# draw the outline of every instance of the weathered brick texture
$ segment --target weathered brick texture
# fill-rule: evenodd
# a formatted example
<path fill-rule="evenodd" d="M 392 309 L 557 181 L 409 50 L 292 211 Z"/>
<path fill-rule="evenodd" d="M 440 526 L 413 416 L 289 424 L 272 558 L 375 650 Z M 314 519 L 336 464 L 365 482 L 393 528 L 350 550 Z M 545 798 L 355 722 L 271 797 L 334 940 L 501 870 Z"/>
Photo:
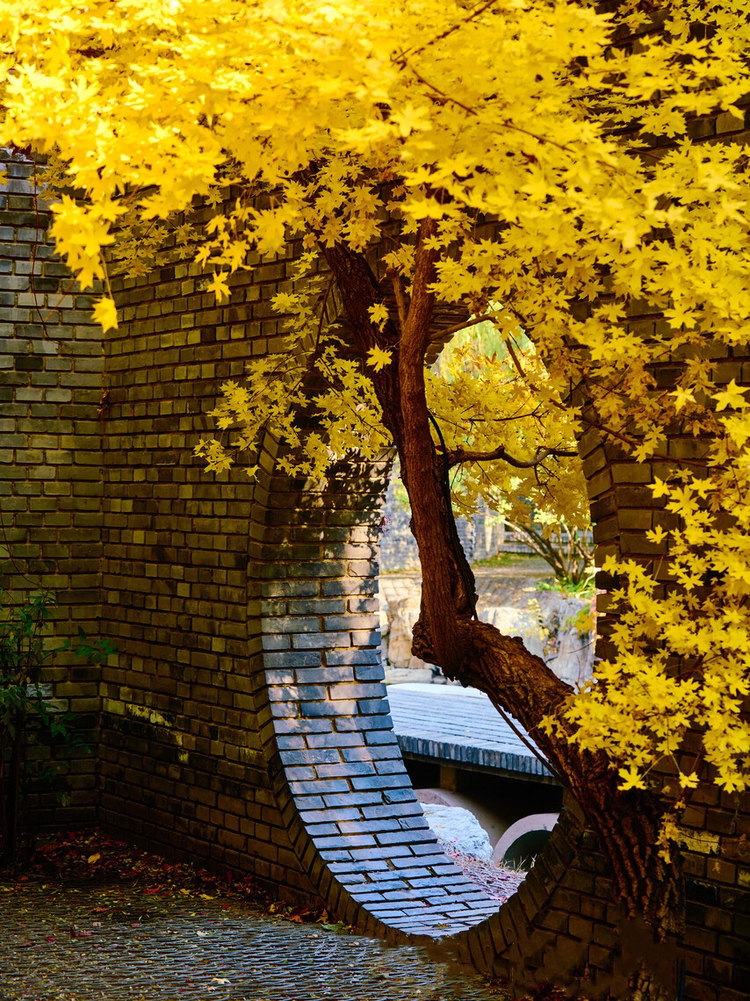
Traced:
<path fill-rule="evenodd" d="M 55 592 L 59 606 L 54 615 L 54 641 L 76 635 L 79 628 L 94 636 L 98 630 L 102 508 L 101 451 L 98 418 L 103 366 L 102 335 L 88 313 L 89 297 L 81 295 L 56 257 L 47 235 L 50 213 L 38 194 L 39 179 L 35 165 L 23 156 L 0 151 L 0 304 L 0 587 L 6 609 L 41 589 Z M 42 743 L 29 748 L 30 767 L 53 760 L 60 778 L 56 785 L 34 784 L 26 802 L 26 817 L 32 824 L 81 822 L 95 818 L 97 755 Z M 46 671 L 44 681 L 54 683 L 57 708 L 77 712 L 79 734 L 91 747 L 96 745 L 99 706 L 98 670 L 61 654 Z M 61 806 L 57 792 L 67 791 Z"/>
<path fill-rule="evenodd" d="M 205 473 L 191 452 L 224 379 L 241 377 L 251 353 L 267 350 L 267 336 L 275 333 L 275 320 L 266 323 L 262 337 L 255 337 L 254 310 L 260 285 L 265 297 L 276 289 L 275 278 L 236 290 L 229 305 L 219 310 L 212 296 L 202 293 L 196 267 L 178 264 L 137 283 L 125 279 L 114 284 L 123 323 L 106 344 L 107 415 L 104 454 L 102 625 L 123 652 L 102 674 L 101 820 L 181 858 L 202 858 L 232 869 L 250 871 L 286 895 L 310 898 L 315 894 L 293 849 L 271 778 L 275 747 L 264 723 L 270 711 L 263 675 L 263 639 L 251 580 L 261 577 L 271 551 L 262 545 L 262 525 L 255 516 L 254 488 L 242 470 L 217 482 Z"/>
<path fill-rule="evenodd" d="M 13 560 L 5 563 L 6 578 L 17 591 L 30 585 L 17 568 L 58 589 L 63 603 L 62 634 L 83 623 L 116 640 L 121 654 L 98 673 L 65 667 L 53 676 L 58 693 L 102 724 L 96 751 L 82 777 L 75 808 L 141 840 L 176 855 L 255 873 L 288 897 L 325 899 L 331 914 L 388 938 L 451 936 L 453 948 L 481 968 L 515 980 L 576 978 L 592 992 L 617 983 L 619 952 L 642 948 L 637 929 L 622 920 L 603 859 L 572 803 L 520 891 L 498 911 L 442 855 L 420 812 L 392 732 L 378 653 L 376 559 L 385 471 L 353 464 L 335 470 L 326 486 L 293 481 L 278 471 L 278 444 L 266 437 L 258 457 L 261 474 L 254 484 L 240 470 L 213 480 L 191 454 L 224 379 L 241 377 L 248 358 L 266 353 L 280 333 L 269 300 L 281 288 L 299 247 L 290 243 L 287 257 L 234 278 L 231 300 L 220 306 L 203 291 L 196 267 L 182 263 L 115 284 L 122 325 L 106 338 L 103 374 L 100 336 L 48 246 L 34 243 L 30 231 L 45 229 L 30 192 L 32 164 L 15 161 L 2 206 L 2 330 L 0 487 Z M 685 848 L 687 923 L 683 939 L 660 952 L 665 978 L 674 980 L 684 959 L 687 1001 L 741 1001 L 750 982 L 750 854 L 750 805 L 707 784 L 697 789 L 684 824 L 695 833 Z M 649 562 L 663 555 L 644 534 L 666 517 L 647 484 L 666 469 L 658 463 L 638 466 L 589 431 L 580 441 L 600 555 L 616 550 Z M 748 360 L 735 350 L 714 359 L 719 383 L 750 384 Z M 701 136 L 746 141 L 741 122 L 702 121 Z M 697 446 L 678 432 L 669 437 L 667 456 L 679 457 Z M 663 365 L 661 385 L 675 380 L 676 362 Z M 53 316 L 38 321 L 37 296 Z M 652 324 L 659 318 L 633 315 L 632 323 Z M 599 649 L 608 650 L 605 617 Z"/>

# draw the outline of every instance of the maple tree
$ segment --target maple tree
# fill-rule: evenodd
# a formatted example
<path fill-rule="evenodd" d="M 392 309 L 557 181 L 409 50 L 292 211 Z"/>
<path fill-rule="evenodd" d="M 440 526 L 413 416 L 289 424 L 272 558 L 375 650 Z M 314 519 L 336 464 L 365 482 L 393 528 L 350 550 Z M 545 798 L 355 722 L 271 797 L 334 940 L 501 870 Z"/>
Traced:
<path fill-rule="evenodd" d="M 741 144 L 692 141 L 692 122 L 719 113 L 742 120 L 741 98 L 750 92 L 749 28 L 742 0 L 667 0 L 657 5 L 624 1 L 603 12 L 584 2 L 413 0 L 387 6 L 373 0 L 89 0 L 1 0 L 0 141 L 54 155 L 57 174 L 82 195 L 62 195 L 52 207 L 56 244 L 84 288 L 108 278 L 104 255 L 136 275 L 150 268 L 157 250 L 196 259 L 211 276 L 207 288 L 223 302 L 253 261 L 273 259 L 292 237 L 303 242 L 296 273 L 272 302 L 288 328 L 283 351 L 252 363 L 245 383 L 227 385 L 215 416 L 231 440 L 203 439 L 195 449 L 213 470 L 224 470 L 267 429 L 288 446 L 279 464 L 291 473 L 322 477 L 332 457 L 398 450 L 423 568 L 422 612 L 414 633 L 414 653 L 482 691 L 524 725 L 580 802 L 611 864 L 624 908 L 665 929 L 679 911 L 679 875 L 674 851 L 676 800 L 710 765 L 712 778 L 728 792 L 749 788 L 750 725 L 741 700 L 749 693 L 750 425 L 744 388 L 718 379 L 710 361 L 748 344 L 748 158 Z M 453 532 L 450 471 L 462 467 L 459 490 L 467 504 L 484 491 L 518 494 L 578 526 L 581 473 L 571 458 L 577 438 L 589 428 L 644 468 L 665 508 L 647 539 L 669 564 L 674 584 L 665 590 L 649 562 L 607 556 L 603 569 L 619 576 L 609 658 L 598 665 L 595 680 L 577 695 L 516 641 L 474 618 L 474 580 Z M 490 319 L 507 349 L 503 358 L 480 353 L 449 378 L 425 366 L 455 330 Z M 105 328 L 117 325 L 114 301 L 105 293 L 93 311 Z M 691 441 L 684 453 L 670 449 L 666 429 L 678 424 Z M 189 210 L 200 201 L 214 208 L 205 230 L 194 227 Z M 671 796 L 657 788 L 656 768 L 672 770 Z M 698 759 L 685 753 L 690 731 L 700 736 Z M 671 369 L 672 383 L 657 380 L 661 368 Z"/>

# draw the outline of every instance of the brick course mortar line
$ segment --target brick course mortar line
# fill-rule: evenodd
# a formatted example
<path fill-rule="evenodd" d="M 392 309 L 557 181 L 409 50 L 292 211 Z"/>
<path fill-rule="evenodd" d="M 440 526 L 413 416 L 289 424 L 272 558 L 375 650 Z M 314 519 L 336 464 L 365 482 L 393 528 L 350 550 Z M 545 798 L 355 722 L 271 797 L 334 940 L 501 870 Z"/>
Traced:
<path fill-rule="evenodd" d="M 95 637 L 100 604 L 101 447 L 97 414 L 103 358 L 101 330 L 92 324 L 90 314 L 69 308 L 88 301 L 87 297 L 68 295 L 69 276 L 54 258 L 47 234 L 48 211 L 40 202 L 38 227 L 34 164 L 5 150 L 0 155 L 6 174 L 3 185 L 13 193 L 5 197 L 2 225 L 10 230 L 0 270 L 0 507 L 9 555 L 0 561 L 0 584 L 8 601 L 18 602 L 37 589 L 53 589 L 58 599 L 54 628 L 56 637 L 76 636 L 79 627 Z M 28 822 L 37 825 L 90 822 L 96 817 L 96 757 L 80 758 L 80 753 L 39 743 L 34 750 L 35 760 L 55 763 L 59 773 L 58 789 L 71 795 L 67 806 L 59 803 L 54 789 L 34 785 L 26 801 Z M 44 675 L 59 708 L 78 712 L 80 737 L 94 747 L 98 742 L 97 669 L 60 655 Z"/>

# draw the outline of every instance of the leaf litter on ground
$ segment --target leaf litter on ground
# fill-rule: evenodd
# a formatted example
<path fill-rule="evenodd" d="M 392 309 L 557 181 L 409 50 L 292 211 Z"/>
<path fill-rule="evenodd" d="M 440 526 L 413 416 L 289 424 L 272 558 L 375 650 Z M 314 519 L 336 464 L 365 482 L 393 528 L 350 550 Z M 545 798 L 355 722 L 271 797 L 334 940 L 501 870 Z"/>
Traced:
<path fill-rule="evenodd" d="M 212 900 L 218 897 L 251 903 L 273 917 L 298 923 L 328 923 L 328 914 L 322 904 L 317 908 L 296 907 L 274 899 L 252 876 L 227 870 L 213 872 L 187 862 L 171 862 L 163 857 L 112 837 L 98 828 L 88 828 L 39 837 L 27 863 L 13 875 L 5 874 L 2 891 L 13 893 L 30 881 L 41 882 L 51 894 L 61 886 L 101 884 L 102 888 L 130 884 L 141 888 L 141 895 L 152 899 L 179 894 L 197 899 Z M 113 901 L 93 909 L 92 913 L 122 918 Z M 148 907 L 137 915 L 138 922 L 149 919 Z M 341 930 L 347 927 L 337 923 L 330 930 Z"/>

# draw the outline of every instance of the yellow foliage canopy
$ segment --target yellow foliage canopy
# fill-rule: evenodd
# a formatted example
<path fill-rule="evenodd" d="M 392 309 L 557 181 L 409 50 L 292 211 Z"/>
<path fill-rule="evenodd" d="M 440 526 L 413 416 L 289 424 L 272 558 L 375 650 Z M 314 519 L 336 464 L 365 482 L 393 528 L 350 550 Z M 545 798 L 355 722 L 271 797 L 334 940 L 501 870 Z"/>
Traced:
<path fill-rule="evenodd" d="M 201 237 L 196 259 L 213 275 L 209 287 L 221 302 L 229 293 L 229 275 L 261 256 L 272 257 L 296 234 L 309 252 L 274 304 L 289 319 L 286 350 L 254 364 L 245 385 L 228 385 L 218 411 L 219 428 L 239 427 L 237 447 L 251 447 L 261 426 L 270 426 L 297 451 L 288 468 L 317 475 L 333 457 L 354 448 L 373 455 L 389 443 L 370 378 L 395 362 L 394 345 L 377 340 L 388 320 L 402 330 L 404 317 L 384 300 L 370 310 L 375 347 L 361 363 L 336 352 L 336 330 L 321 329 L 327 290 L 311 274 L 318 251 L 340 243 L 358 252 L 389 241 L 381 263 L 408 305 L 420 223 L 435 220 L 429 247 L 438 252 L 435 298 L 492 321 L 508 352 L 428 376 L 427 392 L 448 447 L 486 453 L 501 446 L 522 461 L 570 444 L 595 413 L 600 433 L 646 465 L 672 519 L 651 527 L 654 552 L 667 545 L 676 588 L 656 598 L 654 577 L 636 562 L 609 561 L 606 568 L 623 576 L 623 611 L 615 631 L 616 654 L 564 711 L 584 745 L 607 749 L 628 785 L 643 786 L 648 769 L 666 756 L 675 759 L 686 785 L 694 781 L 680 748 L 687 727 L 703 732 L 703 754 L 726 789 L 746 789 L 750 781 L 750 725 L 739 709 L 750 677 L 750 423 L 743 387 L 717 381 L 709 357 L 746 350 L 750 337 L 747 153 L 741 144 L 693 142 L 695 121 L 717 113 L 742 124 L 741 99 L 750 92 L 750 32 L 742 0 L 666 0 L 653 15 L 627 3 L 604 15 L 587 2 L 431 0 L 190 0 L 0 0 L 0 142 L 55 153 L 62 176 L 86 196 L 54 204 L 54 238 L 84 288 L 105 276 L 104 253 L 123 226 L 116 255 L 138 273 L 138 226 L 172 226 L 179 246 Z M 332 388 L 316 397 L 322 431 L 302 438 L 289 406 L 303 402 L 303 376 L 311 357 Z M 488 476 L 492 489 L 531 490 L 533 476 L 499 463 L 469 466 L 467 504 Z M 683 464 L 667 453 L 665 429 L 676 420 L 703 445 L 703 457 Z M 578 491 L 557 466 L 561 487 L 538 489 L 570 516 Z M 198 199 L 216 207 L 206 234 L 177 218 Z M 226 468 L 232 457 L 213 439 L 197 446 L 214 470 Z M 677 383 L 661 390 L 654 379 L 655 366 L 678 359 Z M 107 296 L 95 313 L 105 327 L 117 321 Z M 535 348 L 519 347 L 521 329 Z"/>

